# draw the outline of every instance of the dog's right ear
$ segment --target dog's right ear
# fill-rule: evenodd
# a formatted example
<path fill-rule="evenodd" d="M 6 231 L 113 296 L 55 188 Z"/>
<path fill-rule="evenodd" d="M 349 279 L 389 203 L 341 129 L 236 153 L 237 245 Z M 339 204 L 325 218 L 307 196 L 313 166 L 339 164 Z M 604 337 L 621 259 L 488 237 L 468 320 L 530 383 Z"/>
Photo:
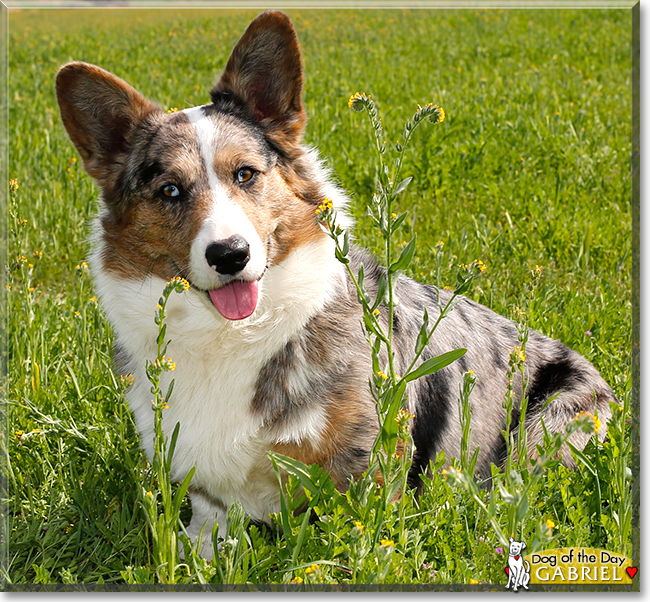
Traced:
<path fill-rule="evenodd" d="M 152 112 L 161 110 L 121 79 L 96 66 L 81 62 L 74 62 L 61 67 L 56 78 L 56 91 L 62 120 L 69 136 L 82 158 L 86 171 L 102 185 L 110 175 L 112 167 L 121 155 L 129 150 L 131 132 Z"/>

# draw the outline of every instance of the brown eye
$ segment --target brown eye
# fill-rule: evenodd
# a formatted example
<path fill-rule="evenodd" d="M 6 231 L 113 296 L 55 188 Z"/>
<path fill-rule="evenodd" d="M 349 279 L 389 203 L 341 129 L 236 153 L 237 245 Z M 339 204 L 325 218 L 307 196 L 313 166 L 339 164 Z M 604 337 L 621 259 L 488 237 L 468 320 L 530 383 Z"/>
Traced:
<path fill-rule="evenodd" d="M 165 197 L 178 199 L 180 196 L 180 189 L 176 186 L 172 184 L 168 184 L 162 188 L 161 192 Z"/>
<path fill-rule="evenodd" d="M 238 183 L 245 183 L 251 180 L 255 173 L 252 169 L 248 168 L 242 168 L 237 172 L 236 176 Z"/>

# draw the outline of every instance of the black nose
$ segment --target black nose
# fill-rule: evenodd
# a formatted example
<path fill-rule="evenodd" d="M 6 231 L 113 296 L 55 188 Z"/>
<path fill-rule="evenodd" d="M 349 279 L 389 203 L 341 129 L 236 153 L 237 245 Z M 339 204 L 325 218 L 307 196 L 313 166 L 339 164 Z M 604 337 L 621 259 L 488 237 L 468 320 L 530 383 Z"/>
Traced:
<path fill-rule="evenodd" d="M 207 262 L 210 266 L 215 268 L 218 273 L 232 275 L 244 269 L 250 258 L 250 251 L 249 246 L 245 239 L 239 235 L 234 235 L 226 239 L 210 244 L 207 248 L 205 254 Z"/>

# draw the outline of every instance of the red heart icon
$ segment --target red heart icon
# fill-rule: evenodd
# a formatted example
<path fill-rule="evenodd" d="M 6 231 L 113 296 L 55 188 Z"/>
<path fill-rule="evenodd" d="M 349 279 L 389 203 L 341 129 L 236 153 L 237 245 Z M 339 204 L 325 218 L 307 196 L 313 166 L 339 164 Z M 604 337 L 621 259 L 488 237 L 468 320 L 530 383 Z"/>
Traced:
<path fill-rule="evenodd" d="M 632 580 L 636 574 L 638 570 L 638 568 L 634 567 L 628 567 L 626 570 L 627 573 Z"/>
<path fill-rule="evenodd" d="M 521 557 L 518 555 L 516 557 L 515 555 L 515 560 L 517 560 Z"/>
<path fill-rule="evenodd" d="M 505 572 L 508 576 L 509 574 L 509 567 L 505 567 Z"/>

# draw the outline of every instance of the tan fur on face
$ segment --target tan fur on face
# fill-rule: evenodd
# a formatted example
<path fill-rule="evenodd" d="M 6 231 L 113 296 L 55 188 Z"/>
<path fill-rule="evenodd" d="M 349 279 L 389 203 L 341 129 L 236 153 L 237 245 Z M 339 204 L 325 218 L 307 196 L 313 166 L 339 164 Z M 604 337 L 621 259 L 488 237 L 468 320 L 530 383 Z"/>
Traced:
<path fill-rule="evenodd" d="M 282 262 L 295 249 L 325 235 L 317 222 L 315 209 L 323 200 L 322 193 L 314 175 L 310 173 L 305 160 L 305 167 L 301 167 L 301 162 L 286 162 L 269 147 L 259 130 L 251 128 L 232 116 L 218 113 L 212 115 L 216 133 L 214 141 L 214 162 L 212 166 L 221 186 L 225 189 L 229 199 L 240 206 L 262 240 L 268 247 L 267 265 L 274 265 Z M 248 184 L 237 184 L 236 172 L 243 167 L 250 167 L 258 172 Z"/>
<path fill-rule="evenodd" d="M 154 128 L 137 140 L 128 159 L 123 166 L 120 178 L 127 199 L 120 205 L 105 192 L 104 199 L 109 210 L 102 215 L 103 236 L 105 241 L 104 260 L 105 268 L 112 273 L 129 278 L 141 278 L 152 273 L 164 279 L 185 274 L 189 261 L 189 242 L 195 237 L 210 208 L 210 193 L 206 174 L 201 164 L 199 148 L 193 130 L 186 117 L 176 115 L 162 117 Z M 168 184 L 178 185 L 184 193 L 181 200 L 168 199 L 161 195 L 161 189 Z"/>

